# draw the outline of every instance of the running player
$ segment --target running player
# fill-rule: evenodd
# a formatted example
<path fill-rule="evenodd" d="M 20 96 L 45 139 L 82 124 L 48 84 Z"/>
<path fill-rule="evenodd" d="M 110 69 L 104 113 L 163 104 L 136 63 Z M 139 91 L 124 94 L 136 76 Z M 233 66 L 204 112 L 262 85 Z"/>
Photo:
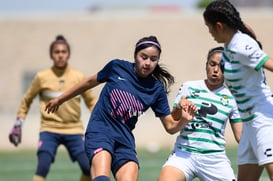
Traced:
<path fill-rule="evenodd" d="M 22 126 L 34 98 L 39 94 L 41 118 L 40 135 L 37 154 L 38 156 L 38 163 L 35 174 L 32 181 L 45 181 L 49 171 L 50 165 L 54 162 L 58 146 L 62 144 L 67 148 L 72 161 L 77 161 L 82 171 L 80 181 L 90 181 L 90 167 L 88 159 L 84 149 L 84 130 L 82 121 L 80 119 L 80 97 L 75 97 L 66 103 L 54 114 L 48 114 L 44 111 L 46 103 L 51 99 L 59 95 L 63 92 L 71 87 L 75 84 L 84 79 L 84 75 L 80 72 L 71 67 L 68 63 L 68 60 L 70 56 L 70 47 L 65 38 L 61 34 L 50 44 L 50 56 L 53 61 L 53 67 L 38 72 L 24 96 L 18 111 L 16 122 L 9 135 L 10 141 L 17 146 L 21 141 L 21 132 Z M 96 100 L 92 94 L 91 90 L 81 93 L 87 106 L 91 111 L 96 102 Z"/>
<path fill-rule="evenodd" d="M 182 108 L 182 117 L 175 121 L 170 113 L 167 96 L 168 88 L 174 81 L 173 76 L 165 69 L 160 66 L 159 62 L 161 51 L 161 47 L 155 35 L 140 39 L 136 44 L 134 56 L 135 62 L 133 63 L 124 60 L 116 59 L 111 61 L 101 70 L 96 74 L 89 77 L 59 97 L 49 102 L 46 107 L 47 112 L 55 112 L 62 103 L 84 91 L 105 82 L 102 92 L 90 118 L 86 133 L 86 149 L 91 165 L 91 173 L 93 181 L 110 181 L 111 170 L 116 180 L 121 181 L 137 181 L 139 165 L 135 148 L 135 140 L 132 132 L 136 124 L 138 119 L 147 109 L 151 107 L 155 114 L 155 116 L 160 118 L 167 132 L 171 134 L 177 132 L 180 128 L 182 123 L 192 119 L 196 111 L 196 107 L 190 102 L 186 100 L 179 101 Z"/>
<path fill-rule="evenodd" d="M 180 132 L 177 138 L 173 151 L 164 165 L 159 176 L 159 181 L 174 181 L 178 180 L 183 181 L 188 181 L 192 180 L 196 177 L 204 181 L 235 181 L 235 176 L 231 167 L 230 162 L 225 153 L 225 144 L 226 144 L 224 135 L 227 122 L 229 119 L 236 141 L 239 142 L 242 128 L 242 124 L 235 101 L 228 89 L 223 86 L 223 76 L 220 67 L 220 63 L 223 50 L 223 47 L 217 47 L 210 50 L 207 57 L 206 69 L 207 75 L 207 80 L 188 81 L 182 84 L 175 100 L 173 111 L 180 111 L 177 108 L 179 102 L 181 98 L 186 97 L 196 105 L 198 109 L 198 111 L 194 119 L 189 122 Z"/>
<path fill-rule="evenodd" d="M 230 90 L 236 100 L 241 117 L 244 123 L 243 130 L 238 150 L 238 162 L 239 166 L 238 177 L 238 181 L 258 181 L 264 167 L 265 167 L 271 180 L 273 181 L 273 140 L 271 136 L 273 128 L 273 101 L 272 92 L 267 84 L 264 68 L 272 72 L 273 70 L 273 59 L 268 56 L 261 48 L 261 44 L 256 40 L 256 36 L 242 21 L 239 13 L 233 5 L 227 0 L 217 0 L 210 3 L 206 8 L 203 14 L 204 19 L 211 35 L 219 43 L 224 43 L 224 49 L 223 58 L 225 83 Z"/>

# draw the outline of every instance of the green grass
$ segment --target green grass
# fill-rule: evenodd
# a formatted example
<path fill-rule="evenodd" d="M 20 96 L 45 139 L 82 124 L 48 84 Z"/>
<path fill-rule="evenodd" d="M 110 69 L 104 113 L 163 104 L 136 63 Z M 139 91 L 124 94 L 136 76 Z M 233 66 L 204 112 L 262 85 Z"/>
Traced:
<path fill-rule="evenodd" d="M 37 161 L 36 152 L 35 150 L 23 150 L 18 151 L 16 150 L 14 151 L 0 151 L 0 181 L 16 181 L 20 180 L 25 181 L 31 181 L 36 168 Z M 168 157 L 170 150 L 168 149 L 163 149 L 159 152 L 155 154 L 151 154 L 145 150 L 140 149 L 138 151 L 138 155 L 140 166 L 139 181 L 156 181 L 162 166 Z M 50 172 L 47 178 L 47 181 L 75 181 L 79 180 L 80 170 L 77 163 L 72 163 L 67 153 L 64 149 L 59 149 L 58 153 L 56 157 L 55 162 L 51 167 Z M 236 163 L 237 157 L 236 148 L 227 148 L 227 154 L 231 160 L 233 169 L 237 175 L 237 167 Z M 199 179 L 194 179 L 196 181 Z M 114 180 L 113 178 L 110 180 Z"/>

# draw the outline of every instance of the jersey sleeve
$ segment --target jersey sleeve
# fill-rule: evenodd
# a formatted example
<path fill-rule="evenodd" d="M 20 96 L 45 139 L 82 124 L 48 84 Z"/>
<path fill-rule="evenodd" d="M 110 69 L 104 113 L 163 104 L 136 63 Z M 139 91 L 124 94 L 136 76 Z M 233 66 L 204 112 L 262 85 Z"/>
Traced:
<path fill-rule="evenodd" d="M 117 60 L 112 60 L 108 63 L 98 72 L 97 77 L 97 81 L 100 82 L 106 82 L 110 76 L 112 72 L 112 71 L 115 66 Z"/>
<path fill-rule="evenodd" d="M 154 112 L 156 117 L 163 117 L 170 114 L 170 109 L 168 101 L 166 92 L 165 91 L 162 86 L 162 89 L 159 94 L 158 98 L 156 100 L 155 105 L 154 103 L 151 107 Z"/>
<path fill-rule="evenodd" d="M 234 105 L 229 115 L 229 119 L 230 123 L 235 123 L 242 122 L 242 120 L 240 116 L 236 102 L 234 101 L 233 105 Z"/>
<path fill-rule="evenodd" d="M 242 64 L 250 67 L 258 71 L 269 58 L 269 56 L 261 49 L 256 41 L 251 39 L 252 40 L 245 41 L 243 46 L 240 48 L 239 52 L 243 58 L 240 61 Z"/>
<path fill-rule="evenodd" d="M 38 75 L 37 73 L 33 80 L 31 84 L 26 92 L 23 97 L 17 113 L 17 117 L 20 117 L 25 119 L 26 115 L 27 114 L 29 110 L 33 100 L 37 95 L 40 92 L 41 88 L 40 83 L 40 79 Z"/>
<path fill-rule="evenodd" d="M 93 94 L 92 90 L 90 89 L 86 91 L 82 94 L 82 96 L 86 105 L 89 109 L 90 110 L 92 110 L 94 106 L 95 105 L 97 100 Z"/>

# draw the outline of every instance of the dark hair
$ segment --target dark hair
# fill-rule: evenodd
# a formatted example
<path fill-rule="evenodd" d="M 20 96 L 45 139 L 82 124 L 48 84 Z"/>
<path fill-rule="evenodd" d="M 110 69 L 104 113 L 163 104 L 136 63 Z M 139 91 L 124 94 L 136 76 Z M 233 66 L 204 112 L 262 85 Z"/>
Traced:
<path fill-rule="evenodd" d="M 207 56 L 207 63 L 209 59 L 213 54 L 217 53 L 221 53 L 225 50 L 224 49 L 223 47 L 217 47 L 210 49 Z"/>
<path fill-rule="evenodd" d="M 239 12 L 236 9 L 228 0 L 215 0 L 210 3 L 206 8 L 203 14 L 205 21 L 213 25 L 214 25 L 218 22 L 221 22 L 225 24 L 231 28 L 235 30 L 239 30 L 243 33 L 244 33 L 248 34 L 251 38 L 252 37 L 259 45 L 261 49 L 262 47 L 261 43 L 257 40 L 255 34 L 248 28 L 246 26 L 241 19 Z"/>
<path fill-rule="evenodd" d="M 209 62 L 210 57 L 216 53 L 223 53 L 224 49 L 223 47 L 216 47 L 211 49 L 210 49 L 207 56 L 207 60 L 206 65 L 208 65 L 208 60 Z M 224 70 L 224 62 L 222 58 L 220 61 L 219 67 L 220 65 L 220 70 L 221 70 L 223 74 Z"/>
<path fill-rule="evenodd" d="M 165 92 L 169 94 L 169 90 L 170 86 L 174 83 L 174 78 L 163 65 L 159 65 L 159 63 L 158 63 L 154 70 L 152 74 L 155 79 L 161 82 L 163 84 Z M 135 50 L 134 52 L 134 56 L 136 59 L 136 56 L 139 51 L 148 47 L 154 46 L 158 49 L 159 53 L 159 58 L 161 53 L 161 48 L 160 44 L 155 36 L 148 36 L 150 37 L 145 37 L 139 40 L 136 44 Z"/>
<path fill-rule="evenodd" d="M 49 51 L 50 55 L 51 59 L 52 58 L 52 54 L 53 50 L 55 44 L 65 44 L 67 47 L 69 55 L 70 55 L 70 46 L 66 40 L 63 35 L 57 35 L 55 40 L 51 43 Z"/>

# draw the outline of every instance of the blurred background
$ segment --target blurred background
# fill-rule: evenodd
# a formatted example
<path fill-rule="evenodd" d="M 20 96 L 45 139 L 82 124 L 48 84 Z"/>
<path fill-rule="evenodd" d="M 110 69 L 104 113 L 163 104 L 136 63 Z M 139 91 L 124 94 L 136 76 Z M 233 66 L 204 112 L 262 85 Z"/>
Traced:
<path fill-rule="evenodd" d="M 169 102 L 171 107 L 179 87 L 184 81 L 201 79 L 205 78 L 205 66 L 206 56 L 209 49 L 218 45 L 209 34 L 202 17 L 203 9 L 210 0 L 140 0 L 136 1 L 124 0 L 49 0 L 45 1 L 39 0 L 0 0 L 0 74 L 1 78 L 0 101 L 0 150 L 13 150 L 14 146 L 9 143 L 8 134 L 15 121 L 17 110 L 21 100 L 33 77 L 37 71 L 52 66 L 52 62 L 49 56 L 49 46 L 58 34 L 63 34 L 71 46 L 71 55 L 69 63 L 87 75 L 93 75 L 112 59 L 118 58 L 133 61 L 134 44 L 143 36 L 156 35 L 162 46 L 162 54 L 161 61 L 177 79 L 169 95 Z M 273 58 L 273 0 L 233 0 L 232 2 L 237 6 L 243 20 L 253 28 L 259 41 L 263 44 L 264 50 Z M 173 146 L 176 135 L 168 135 L 164 130 L 159 120 L 149 111 L 141 117 L 134 131 L 137 146 L 146 148 L 155 152 L 161 148 L 169 148 Z M 22 143 L 17 149 L 36 148 L 39 133 L 40 119 L 38 97 L 33 103 L 24 124 Z M 227 124 L 227 144 L 233 145 L 235 142 Z M 82 114 L 82 120 L 86 126 L 89 118 L 88 109 L 84 108 Z M 269 85 L 273 88 L 273 74 L 266 71 Z M 94 89 L 94 93 L 98 97 L 102 87 L 100 86 Z"/>

